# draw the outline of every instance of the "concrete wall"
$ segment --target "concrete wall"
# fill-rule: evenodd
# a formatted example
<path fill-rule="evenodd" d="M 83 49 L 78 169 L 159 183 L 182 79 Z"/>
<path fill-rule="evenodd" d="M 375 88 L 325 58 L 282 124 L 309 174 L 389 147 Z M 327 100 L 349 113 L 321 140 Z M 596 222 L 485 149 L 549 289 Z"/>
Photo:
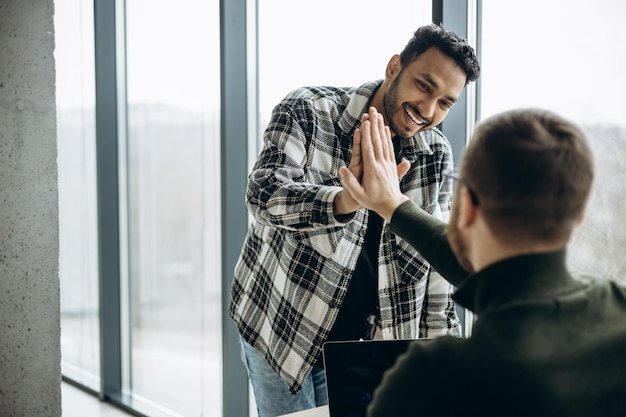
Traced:
<path fill-rule="evenodd" d="M 0 416 L 61 417 L 60 325 L 58 249 L 58 219 L 54 41 L 54 0 L 0 0 Z"/>

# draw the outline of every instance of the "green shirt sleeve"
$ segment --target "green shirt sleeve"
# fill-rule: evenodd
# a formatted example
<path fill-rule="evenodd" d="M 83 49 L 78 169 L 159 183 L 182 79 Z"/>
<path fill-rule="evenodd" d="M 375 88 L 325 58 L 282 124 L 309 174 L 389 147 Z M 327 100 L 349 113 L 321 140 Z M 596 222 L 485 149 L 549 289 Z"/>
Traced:
<path fill-rule="evenodd" d="M 397 208 L 391 219 L 391 231 L 409 243 L 447 280 L 455 286 L 459 286 L 470 273 L 461 267 L 452 251 L 447 239 L 447 224 L 433 217 L 412 201 L 408 200 Z"/>

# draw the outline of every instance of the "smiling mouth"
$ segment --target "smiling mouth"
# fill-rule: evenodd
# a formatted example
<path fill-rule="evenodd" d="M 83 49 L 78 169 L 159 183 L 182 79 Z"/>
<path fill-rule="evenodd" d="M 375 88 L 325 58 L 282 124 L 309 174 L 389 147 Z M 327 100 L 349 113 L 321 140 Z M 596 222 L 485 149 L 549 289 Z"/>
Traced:
<path fill-rule="evenodd" d="M 428 121 L 422 118 L 407 105 L 404 105 L 404 110 L 407 115 L 411 121 L 415 124 L 419 126 L 422 126 L 428 124 Z"/>

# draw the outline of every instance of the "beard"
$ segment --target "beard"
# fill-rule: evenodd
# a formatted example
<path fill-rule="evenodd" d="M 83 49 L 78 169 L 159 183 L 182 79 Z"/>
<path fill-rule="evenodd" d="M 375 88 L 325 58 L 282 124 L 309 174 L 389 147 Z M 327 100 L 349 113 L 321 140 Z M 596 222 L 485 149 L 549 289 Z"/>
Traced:
<path fill-rule="evenodd" d="M 407 129 L 401 129 L 395 118 L 398 113 L 404 114 L 405 111 L 402 104 L 398 102 L 398 97 L 399 81 L 402 75 L 402 71 L 391 83 L 388 88 L 383 97 L 383 103 L 386 119 L 390 129 L 394 134 L 402 138 L 411 138 L 420 130 L 411 131 Z"/>
<path fill-rule="evenodd" d="M 466 270 L 472 273 L 475 272 L 469 260 L 468 254 L 469 252 L 467 243 L 461 234 L 461 232 L 457 226 L 458 222 L 457 222 L 459 214 L 458 211 L 458 204 L 453 204 L 451 216 L 447 229 L 447 237 L 451 248 L 459 264 Z"/>

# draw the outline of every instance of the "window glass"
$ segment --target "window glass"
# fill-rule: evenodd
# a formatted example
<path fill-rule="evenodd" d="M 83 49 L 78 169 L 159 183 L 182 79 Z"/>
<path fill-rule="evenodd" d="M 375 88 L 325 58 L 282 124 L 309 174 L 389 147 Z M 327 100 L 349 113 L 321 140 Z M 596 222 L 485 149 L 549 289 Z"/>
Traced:
<path fill-rule="evenodd" d="M 59 179 L 59 247 L 62 371 L 65 376 L 94 390 L 100 390 L 99 288 L 98 278 L 95 137 L 95 95 L 93 3 L 76 0 L 55 1 L 55 50 L 56 76 L 58 171 Z"/>
<path fill-rule="evenodd" d="M 596 163 L 596 179 L 584 222 L 577 231 L 569 248 L 568 257 L 570 267 L 577 271 L 623 281 L 626 276 L 626 257 L 622 254 L 626 244 L 626 228 L 620 212 L 621 201 L 626 192 L 625 169 L 626 151 L 626 122 L 621 102 L 626 92 L 626 65 L 618 46 L 626 44 L 626 32 L 622 30 L 623 18 L 626 14 L 626 3 L 612 0 L 529 0 L 522 2 L 504 2 L 493 0 L 483 0 L 481 117 L 485 118 L 498 112 L 519 107 L 539 107 L 554 111 L 576 122 L 588 136 Z"/>
<path fill-rule="evenodd" d="M 297 2 L 286 0 L 259 1 L 258 43 L 259 47 L 259 96 L 260 108 L 259 127 L 262 131 L 266 126 L 274 106 L 290 91 L 298 87 L 320 85 L 343 86 L 358 86 L 366 82 L 384 78 L 386 66 L 392 56 L 402 50 L 417 28 L 432 21 L 432 2 L 428 0 L 391 0 L 384 2 L 377 0 L 345 1 L 323 0 L 312 2 Z"/>
<path fill-rule="evenodd" d="M 174 3 L 162 0 L 126 0 L 127 133 L 126 144 L 127 234 L 128 341 L 126 390 L 133 398 L 133 406 L 147 404 L 187 416 L 218 415 L 221 408 L 221 300 L 220 229 L 220 157 L 219 2 L 184 0 Z"/>

